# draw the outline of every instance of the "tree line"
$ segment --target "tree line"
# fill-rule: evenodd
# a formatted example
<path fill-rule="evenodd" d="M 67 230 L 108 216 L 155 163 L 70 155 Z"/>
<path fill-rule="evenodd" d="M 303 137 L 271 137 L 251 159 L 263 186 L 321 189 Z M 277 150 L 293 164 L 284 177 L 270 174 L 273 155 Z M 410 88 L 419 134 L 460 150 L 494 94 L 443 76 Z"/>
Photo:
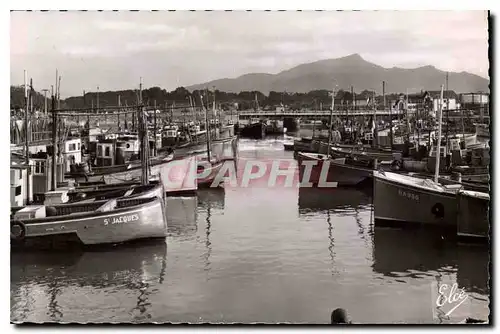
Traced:
<path fill-rule="evenodd" d="M 267 95 L 259 91 L 243 91 L 239 93 L 234 93 L 219 91 L 196 91 L 191 92 L 184 87 L 180 87 L 170 92 L 159 87 L 151 87 L 142 91 L 142 100 L 144 105 L 162 110 L 170 110 L 174 105 L 176 109 L 188 108 L 191 100 L 195 107 L 200 107 L 202 103 L 206 107 L 211 107 L 214 100 L 214 93 L 217 107 L 226 110 L 246 110 L 258 107 L 265 110 L 273 110 L 277 107 L 284 106 L 291 110 L 310 109 L 329 109 L 332 103 L 330 90 L 314 90 L 307 93 L 276 92 L 272 91 Z M 137 105 L 139 98 L 139 90 L 121 90 L 123 91 L 89 92 L 84 95 L 71 97 L 61 100 L 61 108 L 67 109 L 107 107 L 118 106 L 119 102 L 123 106 Z M 350 108 L 354 105 L 359 107 L 366 106 L 369 99 L 370 106 L 374 104 L 380 107 L 383 106 L 383 96 L 379 95 L 372 91 L 364 90 L 359 93 L 341 89 L 335 93 L 335 108 Z M 24 87 L 11 86 L 11 109 L 24 109 Z M 44 110 L 44 96 L 40 93 L 35 91 L 33 95 L 33 105 L 36 110 Z M 385 96 L 387 105 L 392 101 L 397 99 L 404 93 L 392 93 Z M 48 96 L 48 108 L 51 109 L 51 100 Z"/>

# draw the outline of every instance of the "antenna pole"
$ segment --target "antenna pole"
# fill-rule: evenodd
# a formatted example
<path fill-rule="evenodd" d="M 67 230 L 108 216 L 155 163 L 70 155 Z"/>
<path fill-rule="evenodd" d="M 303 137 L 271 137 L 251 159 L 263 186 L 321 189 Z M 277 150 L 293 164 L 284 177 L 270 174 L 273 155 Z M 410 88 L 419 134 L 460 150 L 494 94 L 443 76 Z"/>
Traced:
<path fill-rule="evenodd" d="M 330 157 L 331 144 L 332 138 L 332 129 L 334 106 L 335 92 L 335 88 L 333 88 L 333 90 L 331 94 L 332 98 L 332 106 L 330 114 L 329 133 L 328 139 L 327 156 L 328 157 Z"/>

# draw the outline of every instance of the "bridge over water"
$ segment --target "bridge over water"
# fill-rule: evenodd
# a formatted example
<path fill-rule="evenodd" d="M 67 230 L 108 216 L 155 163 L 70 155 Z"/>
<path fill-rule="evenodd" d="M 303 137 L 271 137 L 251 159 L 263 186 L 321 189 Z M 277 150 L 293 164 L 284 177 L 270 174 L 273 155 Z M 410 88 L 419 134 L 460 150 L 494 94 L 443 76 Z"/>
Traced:
<path fill-rule="evenodd" d="M 238 115 L 240 119 L 261 118 L 268 118 L 272 119 L 281 118 L 320 118 L 329 117 L 331 112 L 328 110 L 310 110 L 294 111 L 290 110 L 284 111 L 265 111 L 261 110 L 257 111 L 253 110 L 248 110 L 244 111 L 239 111 Z M 378 117 L 385 118 L 391 116 L 395 118 L 401 117 L 405 115 L 405 111 L 385 110 L 378 110 L 374 112 L 373 110 L 351 110 L 347 111 L 343 110 L 337 110 L 333 112 L 333 116 L 339 117 L 343 117 L 347 116 L 351 117 L 362 116 L 373 116 L 374 114 Z M 461 119 L 462 117 L 468 119 L 489 119 L 489 115 L 481 115 L 478 111 L 472 114 L 468 111 L 454 110 L 447 111 L 443 109 L 443 119 Z"/>

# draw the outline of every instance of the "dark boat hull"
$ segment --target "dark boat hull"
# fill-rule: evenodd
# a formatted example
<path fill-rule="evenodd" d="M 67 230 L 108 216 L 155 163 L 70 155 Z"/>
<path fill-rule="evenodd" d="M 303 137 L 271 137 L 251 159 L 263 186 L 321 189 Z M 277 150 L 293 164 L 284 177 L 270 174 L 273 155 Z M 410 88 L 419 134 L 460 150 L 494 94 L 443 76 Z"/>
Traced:
<path fill-rule="evenodd" d="M 424 187 L 420 187 L 406 183 L 400 182 L 395 178 L 386 177 L 383 173 L 376 171 L 374 174 L 374 197 L 373 202 L 375 219 L 381 222 L 390 223 L 421 224 L 439 227 L 455 227 L 457 214 L 456 195 L 453 191 L 449 192 L 429 189 Z M 407 176 L 398 175 L 400 178 L 404 178 Z M 386 173 L 389 175 L 397 175 L 394 173 Z"/>
<path fill-rule="evenodd" d="M 266 127 L 265 124 L 261 123 L 254 123 L 243 127 L 240 131 L 240 136 L 242 137 L 246 137 L 256 139 L 261 139 L 265 137 L 265 131 Z"/>
<path fill-rule="evenodd" d="M 213 163 L 208 166 L 200 168 L 198 170 L 197 182 L 198 188 L 209 188 L 218 187 L 222 181 L 222 177 L 219 174 L 225 162 L 230 160 L 223 160 Z M 204 160 L 205 164 L 199 164 L 198 166 L 203 166 L 208 163 Z"/>
<path fill-rule="evenodd" d="M 335 160 L 331 159 L 325 160 L 319 155 L 304 153 L 299 153 L 297 158 L 299 165 L 299 178 L 301 183 L 310 182 L 315 186 L 320 186 L 321 172 L 326 173 L 326 182 L 332 182 L 338 187 L 345 187 L 362 185 L 367 184 L 371 184 L 373 170 L 372 169 L 349 165 L 345 164 L 345 159 L 339 159 Z M 305 175 L 306 167 L 303 161 L 315 161 L 316 163 L 312 168 L 309 180 L 306 180 L 307 175 Z M 344 160 L 344 163 L 339 162 L 339 160 Z M 328 171 L 323 171 L 324 168 Z"/>
<path fill-rule="evenodd" d="M 490 223 L 489 215 L 490 199 L 488 194 L 462 190 L 457 193 L 458 210 L 457 229 L 457 234 L 459 238 L 474 240 L 484 239 L 489 237 Z"/>
<path fill-rule="evenodd" d="M 318 150 L 315 150 L 313 146 L 313 141 L 311 140 L 303 141 L 305 140 L 295 140 L 294 143 L 294 150 L 297 152 L 316 153 L 318 153 Z"/>

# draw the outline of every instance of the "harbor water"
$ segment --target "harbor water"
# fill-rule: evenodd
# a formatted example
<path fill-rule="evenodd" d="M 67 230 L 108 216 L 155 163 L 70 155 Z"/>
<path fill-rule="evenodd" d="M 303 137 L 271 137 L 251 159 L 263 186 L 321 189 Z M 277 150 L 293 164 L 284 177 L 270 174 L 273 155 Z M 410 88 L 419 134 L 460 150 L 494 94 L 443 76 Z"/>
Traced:
<path fill-rule="evenodd" d="M 14 253 L 11 259 L 11 322 L 98 322 L 247 323 L 329 323 L 331 310 L 340 307 L 347 309 L 353 323 L 454 323 L 469 317 L 487 320 L 489 313 L 489 254 L 487 249 L 441 241 L 438 236 L 425 231 L 374 227 L 371 192 L 345 189 L 299 189 L 295 187 L 256 187 L 200 190 L 197 197 L 168 198 L 168 236 L 165 241 L 143 243 L 81 253 L 34 254 Z M 240 139 L 238 158 L 263 160 L 276 159 L 292 159 L 294 153 L 283 150 L 284 138 L 272 138 L 259 141 Z M 448 317 L 437 309 L 435 294 L 436 286 L 455 283 L 467 293 L 467 300 Z"/>

